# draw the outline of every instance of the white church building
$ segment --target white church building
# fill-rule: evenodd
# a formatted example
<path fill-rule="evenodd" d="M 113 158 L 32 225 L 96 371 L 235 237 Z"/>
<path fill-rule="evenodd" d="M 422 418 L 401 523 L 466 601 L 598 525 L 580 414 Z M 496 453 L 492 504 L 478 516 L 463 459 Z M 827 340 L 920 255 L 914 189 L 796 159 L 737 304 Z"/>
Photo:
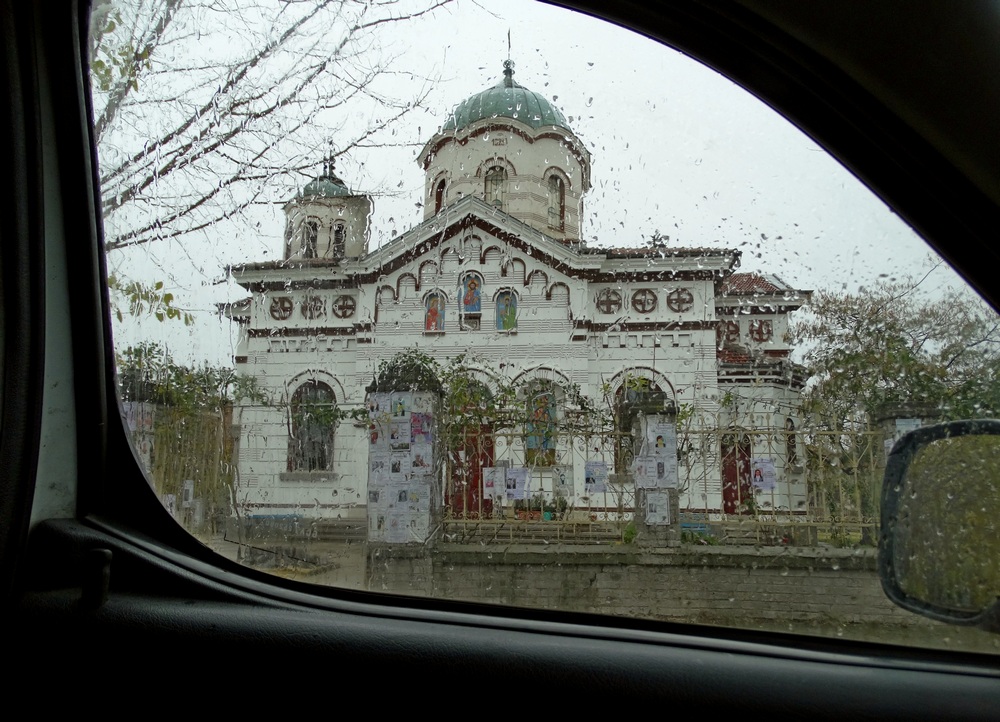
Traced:
<path fill-rule="evenodd" d="M 713 516 L 770 508 L 805 514 L 809 501 L 792 431 L 799 426 L 800 369 L 789 360 L 788 316 L 810 298 L 771 274 L 739 272 L 738 250 L 661 245 L 596 249 L 580 238 L 586 195 L 591 185 L 591 154 L 552 102 L 515 82 L 509 60 L 499 83 L 460 102 L 418 155 L 425 174 L 424 221 L 374 250 L 368 248 L 372 201 L 336 176 L 331 162 L 287 204 L 282 260 L 238 265 L 231 274 L 250 295 L 224 309 L 242 331 L 235 359 L 239 373 L 254 376 L 274 403 L 234 409 L 238 440 L 237 504 L 243 518 L 363 519 L 368 517 L 376 427 L 362 420 L 297 422 L 295 409 L 304 404 L 363 410 L 371 400 L 366 391 L 380 362 L 405 349 L 417 349 L 442 362 L 466 353 L 478 382 L 495 394 L 507 385 L 534 390 L 536 427 L 498 430 L 478 463 L 491 468 L 524 469 L 517 481 L 532 494 L 563 497 L 563 512 L 604 519 L 624 509 L 640 476 L 658 473 L 641 465 L 669 449 L 666 485 L 678 488 L 680 508 Z M 539 432 L 580 411 L 563 389 L 572 387 L 598 404 L 623 404 L 637 388 L 660 406 L 637 427 L 640 438 L 624 464 L 620 443 Z M 446 513 L 513 517 L 513 494 L 492 496 L 481 487 L 490 475 L 476 472 L 461 491 L 453 488 L 449 463 L 439 463 L 433 491 Z"/>

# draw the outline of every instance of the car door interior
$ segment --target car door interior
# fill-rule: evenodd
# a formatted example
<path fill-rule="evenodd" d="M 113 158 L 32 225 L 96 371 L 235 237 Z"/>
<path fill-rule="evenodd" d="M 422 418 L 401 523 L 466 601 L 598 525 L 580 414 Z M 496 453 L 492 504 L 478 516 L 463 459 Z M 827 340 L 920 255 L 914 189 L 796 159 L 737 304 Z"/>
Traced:
<path fill-rule="evenodd" d="M 1000 707 L 1000 674 L 993 658 L 857 642 L 395 596 L 322 588 L 276 579 L 216 557 L 171 520 L 151 490 L 126 438 L 113 385 L 113 353 L 97 204 L 95 152 L 90 135 L 82 46 L 89 10 L 84 4 L 1 1 L 0 12 L 4 41 L 3 167 L 9 180 L 0 199 L 0 261 L 3 273 L 3 374 L 0 509 L 9 688 L 13 697 L 24 684 L 74 694 L 73 702 L 131 705 L 130 682 L 166 700 L 201 687 L 198 710 L 280 709 L 338 688 L 363 696 L 370 711 L 504 707 L 553 710 L 601 708 L 604 699 L 634 714 L 654 702 L 662 713 L 743 711 L 845 719 L 992 718 Z M 985 296 L 991 297 L 989 268 L 1000 211 L 996 162 L 991 177 L 964 162 L 964 148 L 949 145 L 920 104 L 908 106 L 880 86 L 893 78 L 862 65 L 893 55 L 886 38 L 873 59 L 858 49 L 851 34 L 864 25 L 864 2 L 840 14 L 841 3 L 678 2 L 674 3 L 568 3 L 669 42 L 729 75 L 809 131 L 929 238 L 962 237 L 962 246 L 939 248 Z M 998 119 L 995 75 L 984 123 Z M 332 714 L 352 708 L 346 695 L 337 695 Z M 883 11 L 871 10 L 868 19 L 888 23 Z M 941 20 L 941 33 L 960 32 L 950 24 Z M 972 92 L 967 82 L 954 93 Z"/>

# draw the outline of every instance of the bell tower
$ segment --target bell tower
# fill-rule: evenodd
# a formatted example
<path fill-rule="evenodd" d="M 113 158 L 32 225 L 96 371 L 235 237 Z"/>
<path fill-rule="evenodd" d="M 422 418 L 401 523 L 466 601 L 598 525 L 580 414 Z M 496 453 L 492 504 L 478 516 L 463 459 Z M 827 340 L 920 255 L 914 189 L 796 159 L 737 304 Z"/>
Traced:
<path fill-rule="evenodd" d="M 368 226 L 373 206 L 371 196 L 354 193 L 335 173 L 335 158 L 332 151 L 323 159 L 322 173 L 308 182 L 298 194 L 284 206 L 286 221 L 284 244 L 284 260 L 292 260 L 336 262 L 364 255 L 367 251 L 369 232 Z"/>

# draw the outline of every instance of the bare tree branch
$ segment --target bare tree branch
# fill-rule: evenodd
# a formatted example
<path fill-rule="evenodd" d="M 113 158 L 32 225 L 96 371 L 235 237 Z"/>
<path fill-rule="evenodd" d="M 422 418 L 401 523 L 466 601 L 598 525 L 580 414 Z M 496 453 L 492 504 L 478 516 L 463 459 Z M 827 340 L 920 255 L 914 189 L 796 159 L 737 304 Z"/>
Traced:
<path fill-rule="evenodd" d="M 96 124 L 101 155 L 102 206 L 107 224 L 107 251 L 120 250 L 202 231 L 258 202 L 268 180 L 306 170 L 310 164 L 298 159 L 303 147 L 320 148 L 325 127 L 338 125 L 331 113 L 343 113 L 350 104 L 363 100 L 370 105 L 365 117 L 380 118 L 371 126 L 338 138 L 339 157 L 358 147 L 385 147 L 410 144 L 378 139 L 391 124 L 424 102 L 427 85 L 412 99 L 395 98 L 377 83 L 390 72 L 391 56 L 371 65 L 369 51 L 383 27 L 417 21 L 448 5 L 452 0 L 430 0 L 422 7 L 396 1 L 353 3 L 337 0 L 286 2 L 265 0 L 236 14 L 227 0 L 129 0 L 133 7 L 111 7 L 92 36 L 91 61 L 105 59 L 102 80 L 95 92 Z M 208 51 L 226 49 L 221 60 L 212 60 Z M 249 51 L 240 58 L 234 34 Z M 408 69 L 398 74 L 417 77 Z"/>

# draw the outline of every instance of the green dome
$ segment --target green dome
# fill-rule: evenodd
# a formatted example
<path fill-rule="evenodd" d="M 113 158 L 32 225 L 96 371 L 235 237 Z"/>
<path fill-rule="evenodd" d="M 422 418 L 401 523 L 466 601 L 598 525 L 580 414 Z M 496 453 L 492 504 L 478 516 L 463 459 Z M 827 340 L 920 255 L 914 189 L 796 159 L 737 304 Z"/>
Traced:
<path fill-rule="evenodd" d="M 348 197 L 353 195 L 344 182 L 334 172 L 334 159 L 331 151 L 330 157 L 324 159 L 323 166 L 323 172 L 304 186 L 300 197 Z"/>
<path fill-rule="evenodd" d="M 320 176 L 307 183 L 303 189 L 302 194 L 303 197 L 317 196 L 320 197 L 347 197 L 353 195 L 343 182 L 335 176 Z"/>
<path fill-rule="evenodd" d="M 557 126 L 570 130 L 568 123 L 564 115 L 543 96 L 520 85 L 512 80 L 513 64 L 510 60 L 504 62 L 504 79 L 498 84 L 466 99 L 458 105 L 442 127 L 441 131 L 460 130 L 479 120 L 500 117 L 515 119 L 533 128 L 545 126 Z"/>

